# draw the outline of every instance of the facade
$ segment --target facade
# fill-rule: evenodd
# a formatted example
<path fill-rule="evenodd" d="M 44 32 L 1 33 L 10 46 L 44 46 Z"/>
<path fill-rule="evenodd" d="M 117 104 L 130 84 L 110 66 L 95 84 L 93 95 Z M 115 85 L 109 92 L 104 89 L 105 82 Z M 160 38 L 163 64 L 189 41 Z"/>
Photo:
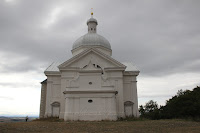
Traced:
<path fill-rule="evenodd" d="M 72 53 L 73 57 L 66 61 L 62 63 L 56 62 L 52 63 L 44 72 L 47 77 L 47 79 L 42 82 L 41 93 L 40 118 L 51 117 L 58 117 L 65 120 L 88 120 L 92 121 L 101 120 L 116 120 L 120 117 L 132 116 L 139 117 L 138 108 L 137 85 L 137 77 L 139 74 L 139 72 L 133 64 L 129 62 L 121 63 L 111 57 L 112 53 L 111 46 L 108 40 L 101 36 L 97 34 L 97 27 L 98 23 L 96 19 L 92 17 L 87 21 L 88 29 L 88 33 L 78 39 L 73 45 L 72 49 Z"/>

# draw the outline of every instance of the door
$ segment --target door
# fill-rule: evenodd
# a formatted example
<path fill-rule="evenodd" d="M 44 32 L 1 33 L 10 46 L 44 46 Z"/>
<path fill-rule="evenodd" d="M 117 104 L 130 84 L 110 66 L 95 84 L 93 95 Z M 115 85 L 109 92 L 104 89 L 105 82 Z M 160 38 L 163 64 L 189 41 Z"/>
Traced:
<path fill-rule="evenodd" d="M 54 102 L 51 104 L 52 108 L 52 117 L 59 117 L 60 111 L 60 103 L 58 102 Z"/>
<path fill-rule="evenodd" d="M 59 107 L 53 106 L 53 111 L 52 109 L 53 113 L 52 111 L 53 117 L 59 117 Z"/>
<path fill-rule="evenodd" d="M 128 117 L 132 117 L 133 115 L 133 105 L 134 103 L 130 101 L 126 101 L 124 104 L 124 108 L 125 116 Z"/>

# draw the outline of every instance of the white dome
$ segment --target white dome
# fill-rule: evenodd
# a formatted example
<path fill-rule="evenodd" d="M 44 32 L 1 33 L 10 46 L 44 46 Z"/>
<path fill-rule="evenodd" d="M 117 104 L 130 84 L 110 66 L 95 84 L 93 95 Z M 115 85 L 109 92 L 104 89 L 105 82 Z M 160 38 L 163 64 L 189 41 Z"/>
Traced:
<path fill-rule="evenodd" d="M 78 48 L 80 46 L 101 46 L 105 47 L 109 49 L 111 49 L 111 45 L 110 45 L 109 41 L 102 36 L 97 34 L 98 33 L 88 33 L 78 39 L 74 42 L 72 50 L 73 49 Z"/>
<path fill-rule="evenodd" d="M 98 24 L 97 20 L 95 18 L 91 18 L 87 20 L 87 26 L 88 24 L 88 23 L 92 22 L 96 22 L 94 23 Z"/>

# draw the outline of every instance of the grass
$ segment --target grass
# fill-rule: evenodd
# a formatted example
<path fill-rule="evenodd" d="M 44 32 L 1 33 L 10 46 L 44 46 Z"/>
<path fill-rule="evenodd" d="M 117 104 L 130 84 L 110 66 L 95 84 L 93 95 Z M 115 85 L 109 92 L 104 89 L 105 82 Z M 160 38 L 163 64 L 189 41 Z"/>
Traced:
<path fill-rule="evenodd" d="M 64 122 L 64 120 L 62 119 L 60 119 L 56 117 L 51 117 L 47 118 L 43 118 L 32 120 L 38 122 L 40 121 L 49 122 Z"/>
<path fill-rule="evenodd" d="M 178 119 L 168 120 L 156 120 L 134 119 L 125 119 L 117 121 L 102 121 L 98 122 L 80 121 L 69 121 L 65 122 L 61 120 L 54 118 L 49 118 L 47 119 L 40 119 L 29 122 L 6 123 L 0 123 L 0 132 L 3 133 L 16 133 L 27 132 L 54 133 L 86 133 L 95 132 L 112 133 L 134 133 L 132 132 L 139 133 L 167 133 L 171 132 L 178 133 L 185 133 L 183 132 L 192 133 L 199 133 L 200 129 L 200 122 L 182 120 Z"/>

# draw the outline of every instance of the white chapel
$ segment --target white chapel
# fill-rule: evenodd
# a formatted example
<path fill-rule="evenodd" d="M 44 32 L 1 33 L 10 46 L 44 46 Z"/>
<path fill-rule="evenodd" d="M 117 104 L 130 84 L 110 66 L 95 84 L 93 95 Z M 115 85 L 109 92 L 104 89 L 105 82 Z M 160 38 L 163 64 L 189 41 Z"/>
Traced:
<path fill-rule="evenodd" d="M 97 27 L 98 23 L 96 19 L 93 17 L 93 13 L 91 13 L 91 18 L 87 22 L 88 29 L 88 33 L 84 35 L 75 41 L 73 45 L 71 50 L 73 57 L 64 62 L 60 63 L 56 62 L 52 63 L 44 72 L 47 77 L 47 79 L 42 82 L 41 93 L 40 114 L 40 118 L 53 117 L 58 117 L 66 121 L 71 120 L 73 121 L 78 120 L 94 121 L 107 120 L 116 120 L 121 117 L 127 117 L 132 116 L 137 117 L 139 116 L 138 109 L 137 82 L 137 77 L 139 74 L 139 70 L 130 62 L 120 62 L 112 58 L 112 50 L 109 41 L 102 36 L 97 33 Z"/>

